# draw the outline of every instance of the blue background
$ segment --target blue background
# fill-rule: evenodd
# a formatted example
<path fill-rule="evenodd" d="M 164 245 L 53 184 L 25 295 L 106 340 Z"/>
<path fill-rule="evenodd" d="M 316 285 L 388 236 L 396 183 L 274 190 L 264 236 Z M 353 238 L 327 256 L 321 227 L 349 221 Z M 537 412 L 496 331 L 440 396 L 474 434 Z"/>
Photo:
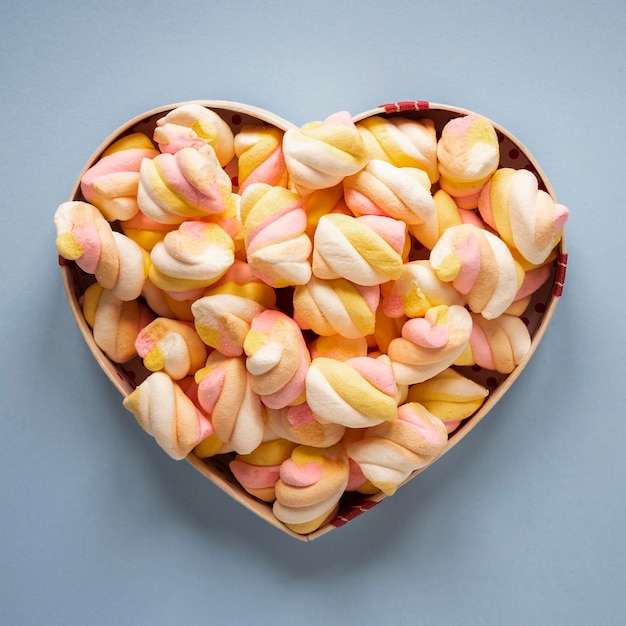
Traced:
<path fill-rule="evenodd" d="M 0 560 L 0 622 L 6 625 L 244 623 L 277 624 L 622 624 L 626 607 L 626 464 L 624 288 L 624 212 L 626 11 L 623 2 L 496 2 L 320 0 L 316 2 L 96 1 L 4 1 L 0 26 L 1 269 Z M 301 125 L 344 108 L 355 114 L 389 101 L 420 99 L 464 107 L 486 115 L 516 135 L 533 153 L 571 214 L 567 229 L 569 261 L 565 291 L 550 327 L 531 362 L 506 397 L 452 452 L 384 503 L 344 527 L 307 544 L 282 534 L 231 500 L 187 465 L 170 460 L 137 426 L 84 344 L 66 302 L 57 265 L 52 214 L 67 197 L 84 162 L 108 135 L 127 120 L 151 108 L 188 99 L 223 99 L 257 105 Z"/>

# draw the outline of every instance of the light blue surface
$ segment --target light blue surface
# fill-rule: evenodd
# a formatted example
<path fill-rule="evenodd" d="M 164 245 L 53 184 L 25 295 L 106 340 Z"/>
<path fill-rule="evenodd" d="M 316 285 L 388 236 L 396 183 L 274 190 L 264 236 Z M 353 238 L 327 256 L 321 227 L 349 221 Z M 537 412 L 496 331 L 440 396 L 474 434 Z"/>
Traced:
<path fill-rule="evenodd" d="M 73 624 L 358 624 L 623 625 L 626 606 L 626 464 L 624 288 L 624 197 L 626 14 L 623 3 L 545 2 L 334 2 L 67 1 L 2 3 L 0 72 L 2 204 L 0 262 L 4 277 L 1 311 L 0 534 L 0 623 L 10 626 Z M 84 345 L 67 305 L 56 260 L 52 214 L 67 196 L 84 162 L 106 136 L 128 119 L 150 108 L 193 98 L 233 100 L 260 106 L 300 124 L 345 108 L 356 114 L 389 101 L 420 99 L 460 106 L 488 115 L 523 141 L 541 164 L 561 201 L 572 209 L 567 231 L 570 258 L 564 296 L 534 359 L 502 402 L 454 451 L 370 513 L 308 545 L 287 537 L 238 506 L 186 464 L 169 460 L 138 427 Z"/>

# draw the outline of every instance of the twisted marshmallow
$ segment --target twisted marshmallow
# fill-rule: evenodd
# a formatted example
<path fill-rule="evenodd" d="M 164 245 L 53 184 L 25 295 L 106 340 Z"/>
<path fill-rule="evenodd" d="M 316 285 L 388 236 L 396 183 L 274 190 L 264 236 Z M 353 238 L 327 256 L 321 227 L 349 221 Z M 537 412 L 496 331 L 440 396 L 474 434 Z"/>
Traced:
<path fill-rule="evenodd" d="M 438 277 L 428 261 L 420 260 L 404 264 L 400 277 L 396 280 L 381 285 L 382 307 L 384 314 L 395 319 L 403 316 L 414 317 L 423 317 L 431 307 L 443 304 L 448 305 L 464 305 L 465 301 L 462 295 L 448 283 L 441 281 Z"/>
<path fill-rule="evenodd" d="M 344 177 L 356 173 L 366 164 L 369 158 L 366 146 L 349 113 L 342 111 L 326 118 L 323 122 L 309 122 L 299 129 L 286 130 L 283 140 L 283 152 L 290 179 L 301 195 L 306 195 L 314 190 L 332 187 L 340 183 Z"/>
<path fill-rule="evenodd" d="M 251 388 L 260 396 L 263 403 L 270 408 L 281 408 L 303 399 L 306 373 L 309 367 L 310 355 L 300 329 L 292 319 L 280 311 L 266 310 L 255 317 L 252 321 L 243 346 L 247 356 L 246 367 L 251 376 Z"/>
<path fill-rule="evenodd" d="M 500 236 L 511 248 L 515 248 L 529 262 L 538 265 L 544 263 L 561 238 L 569 213 L 568 208 L 555 202 L 548 193 L 538 188 L 538 181 L 534 174 L 526 170 L 516 170 L 509 168 L 500 168 L 487 183 L 481 192 L 478 205 L 482 217 Z"/>
<path fill-rule="evenodd" d="M 433 201 L 435 209 L 432 219 L 418 224 L 410 224 L 409 229 L 410 233 L 423 245 L 430 250 L 434 247 L 439 239 L 448 228 L 466 223 L 470 223 L 480 228 L 484 228 L 484 224 L 474 211 L 459 208 L 455 200 L 446 192 L 442 189 L 438 189 L 433 195 Z"/>
<path fill-rule="evenodd" d="M 451 119 L 445 124 L 437 147 L 438 166 L 440 174 L 439 182 L 441 187 L 458 201 L 461 208 L 476 208 L 479 191 L 498 167 L 500 155 L 498 138 L 494 127 L 487 119 L 476 114 L 471 114 Z"/>
<path fill-rule="evenodd" d="M 399 278 L 402 268 L 406 242 L 406 225 L 392 218 L 381 216 L 371 216 L 353 217 L 341 214 L 328 214 L 320 219 L 315 233 L 312 263 L 313 273 L 317 278 L 330 279 L 342 277 L 356 284 L 366 286 L 376 285 Z"/>
<path fill-rule="evenodd" d="M 451 283 L 457 291 L 466 296 L 468 305 L 473 312 L 478 312 L 488 319 L 492 319 L 502 314 L 513 302 L 523 281 L 523 271 L 513 258 L 509 249 L 502 240 L 488 231 L 478 228 L 471 224 L 464 224 L 447 229 L 432 250 L 430 256 L 430 263 L 440 280 Z"/>
<path fill-rule="evenodd" d="M 166 153 L 160 154 L 152 159 L 144 159 L 141 164 L 137 198 L 138 205 L 142 212 L 155 221 L 166 224 L 176 224 L 188 219 L 195 219 L 207 216 L 224 214 L 233 208 L 232 185 L 230 177 L 221 167 L 214 150 L 208 144 L 198 148 L 183 148 L 174 154 Z"/>
<path fill-rule="evenodd" d="M 165 372 L 154 372 L 128 396 L 123 401 L 123 406 L 133 414 L 142 428 L 155 439 L 158 445 L 170 456 L 176 460 L 184 459 L 197 444 L 210 435 L 213 431 L 211 424 L 175 382 Z"/>
<path fill-rule="evenodd" d="M 138 335 L 142 329 L 154 319 L 153 312 L 138 300 L 124 301 L 115 296 L 111 290 L 103 289 L 101 285 L 96 282 L 89 286 L 83 294 L 82 303 L 83 316 L 88 324 L 92 329 L 95 343 L 111 360 L 117 363 L 125 363 L 137 355 L 135 344 Z"/>
<path fill-rule="evenodd" d="M 364 337 L 374 332 L 375 326 L 375 316 L 379 301 L 380 292 L 378 286 L 364 286 L 356 285 L 342 278 L 323 280 L 313 276 L 306 285 L 296 287 L 293 297 L 293 318 L 302 329 L 311 329 L 319 335 L 326 336 L 338 334 L 349 339 Z"/>
<path fill-rule="evenodd" d="M 315 448 L 307 446 L 298 446 L 293 450 L 290 458 L 283 462 L 280 468 L 280 477 L 275 486 L 276 500 L 272 509 L 275 517 L 296 533 L 308 533 L 317 529 L 335 513 L 339 501 L 346 487 L 349 476 L 349 468 L 348 459 L 342 446 L 337 444 L 328 448 Z"/>
<path fill-rule="evenodd" d="M 152 264 L 149 269 L 149 276 L 153 283 L 162 289 L 171 292 L 181 292 L 208 287 L 219 279 L 234 262 L 234 243 L 228 234 L 218 225 L 200 221 L 188 221 L 182 223 L 177 229 L 168 233 L 163 240 L 155 245 L 150 254 Z"/>
<path fill-rule="evenodd" d="M 214 430 L 215 436 L 222 442 L 228 443 L 238 454 L 249 454 L 262 443 L 265 426 L 262 406 L 258 396 L 253 392 L 243 357 L 227 357 L 214 350 L 208 357 L 205 366 L 197 371 L 194 378 L 198 386 L 197 394 L 199 405 L 209 414 Z"/>
<path fill-rule="evenodd" d="M 247 187 L 241 198 L 240 212 L 244 227 L 244 239 L 248 263 L 253 274 L 275 288 L 306 284 L 311 276 L 311 267 L 309 259 L 312 247 L 311 241 L 306 232 L 307 218 L 300 199 L 296 193 L 281 187 L 275 187 L 262 183 L 256 183 Z"/>
<path fill-rule="evenodd" d="M 244 125 L 239 132 L 235 135 L 234 144 L 235 153 L 238 159 L 238 190 L 241 195 L 248 185 L 255 183 L 264 183 L 274 186 L 288 187 L 288 175 L 283 155 L 282 142 L 284 132 L 274 125 Z"/>
<path fill-rule="evenodd" d="M 143 360 L 144 365 L 150 372 L 163 371 L 175 380 L 179 380 L 197 371 L 206 362 L 207 354 L 206 346 L 195 331 L 192 324 L 172 319 L 159 317 L 142 329 L 135 341 L 135 346 L 137 353 Z"/>
<path fill-rule="evenodd" d="M 372 116 L 360 121 L 356 124 L 366 145 L 371 158 L 385 160 L 398 167 L 406 167 L 417 168 L 424 171 L 428 176 L 431 183 L 435 183 L 439 177 L 437 165 L 437 141 L 434 121 L 430 119 L 422 119 L 416 120 L 403 117 L 392 117 Z"/>
<path fill-rule="evenodd" d="M 249 331 L 252 320 L 267 308 L 262 304 L 249 298 L 231 294 L 216 294 L 202 297 L 192 303 L 191 308 L 194 319 L 195 328 L 205 344 L 214 348 L 227 356 L 239 356 L 243 354 L 244 341 Z"/>
<path fill-rule="evenodd" d="M 112 290 L 116 297 L 128 301 L 136 299 L 141 293 L 147 276 L 147 255 L 135 242 L 122 234 L 112 230 L 110 225 L 104 218 L 97 208 L 90 204 L 80 201 L 71 201 L 60 204 L 55 213 L 54 220 L 57 232 L 56 246 L 60 255 L 66 259 L 74 261 L 85 272 L 93 275 L 103 288 Z"/>
<path fill-rule="evenodd" d="M 435 205 L 430 191 L 431 183 L 426 173 L 420 169 L 407 167 L 398 167 L 386 161 L 371 159 L 364 168 L 355 174 L 347 177 L 343 181 L 345 203 L 355 215 L 385 215 L 404 221 L 408 226 L 432 221 L 435 214 Z"/>
<path fill-rule="evenodd" d="M 398 408 L 397 419 L 368 429 L 362 439 L 350 443 L 347 447 L 347 452 L 350 458 L 357 462 L 361 470 L 370 482 L 388 496 L 393 494 L 410 476 L 415 471 L 425 467 L 434 461 L 436 457 L 444 451 L 447 441 L 447 431 L 442 421 L 430 413 L 418 403 L 407 403 Z"/>
<path fill-rule="evenodd" d="M 456 429 L 462 420 L 472 416 L 482 405 L 488 395 L 488 389 L 451 368 L 449 368 L 425 381 L 411 386 L 408 391 L 407 402 L 417 402 L 428 411 L 443 421 L 449 434 Z"/>
<path fill-rule="evenodd" d="M 207 144 L 211 146 L 215 152 L 222 167 L 229 163 L 234 158 L 234 137 L 230 126 L 214 111 L 197 103 L 188 103 L 177 107 L 155 122 L 157 126 L 154 132 L 154 140 L 158 143 L 160 151 L 164 153 L 175 153 L 185 147 L 199 148 Z"/>
<path fill-rule="evenodd" d="M 337 443 L 341 440 L 345 432 L 345 426 L 328 421 L 323 423 L 318 420 L 308 404 L 304 401 L 303 403 L 279 409 L 267 409 L 268 426 L 275 434 L 284 439 L 303 445 L 315 447 L 328 447 Z"/>
<path fill-rule="evenodd" d="M 311 363 L 306 378 L 306 399 L 311 409 L 318 419 L 356 428 L 371 426 L 396 417 L 398 391 L 389 359 L 385 356 L 374 358 L 367 356 L 338 361 L 327 357 L 316 357 Z"/>
<path fill-rule="evenodd" d="M 402 336 L 391 341 L 388 347 L 388 354 L 393 366 L 393 372 L 398 383 L 410 385 L 425 381 L 453 364 L 463 351 L 468 343 L 472 328 L 472 318 L 466 309 L 457 305 L 440 305 L 430 308 L 423 318 L 411 318 L 402 326 Z"/>
<path fill-rule="evenodd" d="M 137 195 L 140 166 L 144 158 L 151 159 L 159 154 L 148 137 L 142 133 L 133 133 L 117 140 L 108 147 L 95 164 L 84 173 L 80 182 L 81 191 L 86 201 L 97 207 L 108 221 L 125 220 L 132 218 L 138 212 Z"/>
<path fill-rule="evenodd" d="M 297 444 L 281 438 L 262 443 L 251 453 L 245 455 L 239 454 L 229 463 L 229 467 L 239 484 L 249 493 L 255 497 L 266 502 L 272 502 L 276 499 L 275 486 L 280 476 L 280 466 L 285 460 L 289 459 L 293 450 Z"/>
<path fill-rule="evenodd" d="M 275 290 L 254 276 L 246 262 L 236 260 L 233 264 L 219 280 L 208 288 L 204 295 L 190 305 L 196 330 L 204 342 L 227 356 L 239 356 L 243 354 L 243 344 L 253 318 L 267 308 L 273 308 L 276 303 L 276 295 Z"/>
<path fill-rule="evenodd" d="M 504 314 L 492 320 L 488 320 L 479 315 L 472 314 L 473 326 L 468 346 L 455 362 L 458 365 L 475 365 L 504 374 L 511 373 L 522 361 L 531 348 L 531 338 L 528 330 L 522 319 L 516 316 Z"/>

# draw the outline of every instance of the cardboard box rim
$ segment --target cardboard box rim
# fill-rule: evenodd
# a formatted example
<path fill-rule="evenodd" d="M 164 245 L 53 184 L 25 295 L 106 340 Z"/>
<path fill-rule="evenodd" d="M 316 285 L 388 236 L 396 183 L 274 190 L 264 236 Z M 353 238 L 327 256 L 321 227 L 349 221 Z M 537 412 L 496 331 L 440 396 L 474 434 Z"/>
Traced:
<path fill-rule="evenodd" d="M 301 541 L 309 541 L 345 524 L 386 498 L 382 492 L 367 496 L 356 496 L 337 512 L 336 516 L 315 531 L 305 535 L 297 534 L 288 528 L 273 515 L 270 505 L 260 501 L 248 494 L 231 475 L 226 465 L 217 459 L 201 459 L 191 452 L 186 460 L 198 471 L 224 492 L 253 513 L 280 530 Z M 69 200 L 82 200 L 80 181 L 83 175 L 98 159 L 108 146 L 121 136 L 133 130 L 138 126 L 183 104 L 196 103 L 216 111 L 245 116 L 287 130 L 297 126 L 275 114 L 261 108 L 236 102 L 221 100 L 192 100 L 161 106 L 136 116 L 118 128 L 105 139 L 86 162 L 71 191 Z M 458 444 L 485 416 L 505 394 L 522 372 L 534 354 L 553 316 L 560 295 L 554 288 L 558 274 L 556 266 L 547 284 L 549 292 L 545 310 L 532 335 L 531 349 L 515 370 L 501 379 L 479 410 L 464 422 L 460 428 L 451 435 L 447 445 L 440 455 L 425 467 L 415 471 L 406 479 L 405 484 L 411 480 Z M 123 397 L 127 396 L 135 386 L 124 376 L 123 367 L 112 362 L 95 344 L 92 332 L 84 319 L 80 304 L 76 276 L 78 269 L 73 263 L 60 262 L 64 288 L 72 314 L 87 345 L 98 364 Z M 415 101 L 376 107 L 353 117 L 355 122 L 374 116 L 401 116 L 414 118 L 443 116 L 447 118 L 471 114 L 471 110 L 443 104 Z M 490 120 L 498 132 L 519 150 L 531 165 L 547 192 L 555 199 L 555 194 L 545 174 L 530 152 L 516 137 L 496 123 Z M 560 259 L 566 256 L 566 243 L 564 235 L 557 249 Z"/>

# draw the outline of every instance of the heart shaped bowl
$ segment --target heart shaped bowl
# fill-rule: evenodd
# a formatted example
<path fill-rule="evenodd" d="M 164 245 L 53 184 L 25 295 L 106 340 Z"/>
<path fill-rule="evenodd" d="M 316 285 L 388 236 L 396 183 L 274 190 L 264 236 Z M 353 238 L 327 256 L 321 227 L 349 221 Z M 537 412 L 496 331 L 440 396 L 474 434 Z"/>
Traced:
<path fill-rule="evenodd" d="M 487 399 L 473 415 L 463 421 L 459 428 L 450 435 L 446 447 L 430 464 L 448 452 L 464 438 L 494 407 L 516 380 L 529 362 L 543 337 L 552 318 L 563 289 L 567 262 L 566 242 L 563 236 L 557 247 L 549 278 L 534 294 L 522 317 L 531 335 L 531 348 L 512 373 L 505 375 L 477 367 L 462 368 L 463 374 L 486 387 L 490 391 Z M 202 459 L 192 452 L 185 458 L 193 467 L 235 500 L 270 524 L 297 539 L 308 541 L 344 525 L 381 502 L 386 496 L 381 492 L 370 495 L 347 493 L 342 497 L 336 514 L 315 531 L 307 534 L 298 534 L 288 528 L 273 515 L 271 506 L 247 493 L 234 478 L 228 467 L 231 456 L 225 455 Z M 63 284 L 72 314 L 88 347 L 101 368 L 124 398 L 128 396 L 149 374 L 138 357 L 122 365 L 111 361 L 95 343 L 92 331 L 85 319 L 81 306 L 81 298 L 87 287 L 94 282 L 94 277 L 85 273 L 73 262 L 59 257 Z M 357 122 L 373 116 L 393 117 L 401 116 L 413 119 L 430 118 L 434 122 L 438 138 L 443 127 L 450 119 L 470 114 L 470 111 L 457 107 L 420 101 L 407 101 L 383 105 L 360 114 L 352 118 Z M 268 111 L 252 106 L 229 101 L 199 100 L 194 102 L 211 109 L 226 121 L 235 134 L 246 124 L 266 123 L 285 131 L 296 126 Z M 70 194 L 70 200 L 85 200 L 80 190 L 80 181 L 83 175 L 101 156 L 110 145 L 125 135 L 140 131 L 151 137 L 158 119 L 183 103 L 177 103 L 151 110 L 132 119 L 112 133 L 98 148 L 87 161 Z M 500 142 L 500 167 L 529 170 L 538 178 L 539 188 L 556 198 L 547 178 L 536 161 L 524 145 L 506 130 L 492 121 Z M 233 191 L 237 191 L 236 183 L 237 166 L 236 158 L 224 168 L 233 181 Z M 408 482 L 424 471 L 425 467 L 413 472 L 404 483 Z"/>

